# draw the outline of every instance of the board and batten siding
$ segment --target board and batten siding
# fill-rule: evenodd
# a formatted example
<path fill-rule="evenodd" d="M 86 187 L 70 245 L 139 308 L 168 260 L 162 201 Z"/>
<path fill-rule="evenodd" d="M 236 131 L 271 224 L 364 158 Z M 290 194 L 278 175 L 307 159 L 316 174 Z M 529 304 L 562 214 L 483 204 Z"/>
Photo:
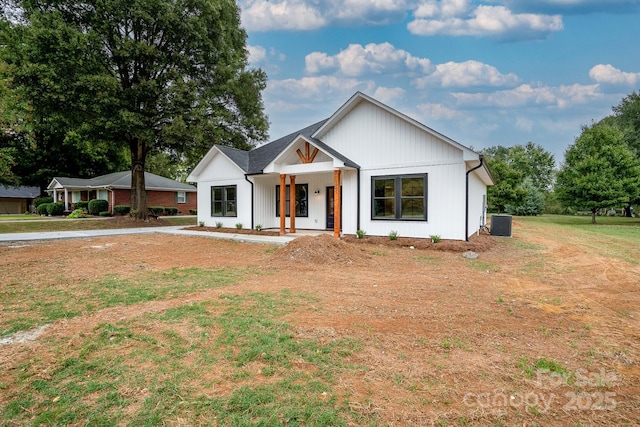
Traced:
<path fill-rule="evenodd" d="M 373 104 L 362 102 L 321 137 L 323 142 L 355 162 L 363 168 L 403 167 L 409 165 L 419 163 L 449 163 L 462 161 L 462 151 L 459 149 L 403 119 Z"/>
<path fill-rule="evenodd" d="M 387 235 L 394 230 L 401 236 L 427 237 L 437 235 L 444 239 L 464 239 L 465 203 L 465 167 L 462 150 L 400 117 L 370 103 L 362 102 L 352 110 L 322 136 L 322 141 L 361 166 L 360 228 L 370 235 Z M 408 174 L 428 174 L 427 221 L 372 220 L 371 177 L 378 176 L 407 175 Z M 349 234 L 356 232 L 345 224 L 343 231 Z"/>
<path fill-rule="evenodd" d="M 469 237 L 479 231 L 480 227 L 486 225 L 486 201 L 487 187 L 475 173 L 471 173 L 469 176 L 469 208 L 468 227 Z"/>
<path fill-rule="evenodd" d="M 465 203 L 464 205 L 465 185 L 464 179 L 465 173 L 464 164 L 452 164 L 450 165 L 426 166 L 419 166 L 402 169 L 402 173 L 397 169 L 372 169 L 361 172 L 361 228 L 369 235 L 386 236 L 392 231 L 398 232 L 399 236 L 409 236 L 423 238 L 428 238 L 432 235 L 438 235 L 444 239 L 464 239 Z M 372 219 L 371 184 L 371 177 L 380 176 L 406 174 L 423 174 L 427 173 L 427 221 L 408 221 Z"/>
<path fill-rule="evenodd" d="M 198 181 L 198 190 L 197 194 L 198 200 L 198 224 L 202 223 L 206 226 L 214 227 L 217 222 L 221 222 L 225 228 L 235 228 L 237 223 L 241 223 L 243 228 L 251 228 L 251 184 L 245 180 L 245 176 L 242 170 L 222 154 L 217 154 L 207 165 L 205 169 L 200 173 Z M 236 185 L 237 193 L 237 217 L 228 217 L 212 216 L 211 207 L 211 187 L 218 186 Z"/>

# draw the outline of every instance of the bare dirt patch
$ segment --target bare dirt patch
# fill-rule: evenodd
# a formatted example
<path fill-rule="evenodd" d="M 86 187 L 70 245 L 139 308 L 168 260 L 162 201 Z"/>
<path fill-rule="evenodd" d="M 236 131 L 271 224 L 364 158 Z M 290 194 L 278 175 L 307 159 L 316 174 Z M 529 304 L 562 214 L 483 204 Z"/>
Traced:
<path fill-rule="evenodd" d="M 174 298 L 122 307 L 118 306 L 55 322 L 30 342 L 13 342 L 0 346 L 1 406 L 16 369 L 32 357 L 55 360 L 47 346 L 50 339 L 68 340 L 70 349 L 101 322 L 134 318 L 145 313 L 157 313 L 192 302 L 212 300 L 223 294 L 268 293 L 286 289 L 317 298 L 307 306 L 294 307 L 286 319 L 301 337 L 313 337 L 326 341 L 348 336 L 362 344 L 350 357 L 350 362 L 361 369 L 346 372 L 333 386 L 351 410 L 364 416 L 373 415 L 384 425 L 636 425 L 640 424 L 640 266 L 591 251 L 546 229 L 537 230 L 534 237 L 518 237 L 527 225 L 514 222 L 514 239 L 505 239 L 482 235 L 468 242 L 442 242 L 434 244 L 424 239 L 348 238 L 339 241 L 328 236 L 302 237 L 282 248 L 197 237 L 158 235 L 125 236 L 34 243 L 24 247 L 0 247 L 0 273 L 4 276 L 0 294 L 14 291 L 27 276 L 34 287 L 64 287 L 66 283 L 88 280 L 106 272 L 127 277 L 142 271 L 163 271 L 174 268 L 248 268 L 268 273 L 249 277 L 230 288 L 208 290 Z M 540 361 L 553 361 L 573 375 L 571 381 L 559 381 Z M 470 249 L 481 255 L 476 261 L 463 258 L 461 253 Z M 222 382 L 218 388 L 231 390 L 235 384 Z M 2 311 L 4 319 L 20 313 Z M 588 379 L 577 383 L 578 375 Z"/>

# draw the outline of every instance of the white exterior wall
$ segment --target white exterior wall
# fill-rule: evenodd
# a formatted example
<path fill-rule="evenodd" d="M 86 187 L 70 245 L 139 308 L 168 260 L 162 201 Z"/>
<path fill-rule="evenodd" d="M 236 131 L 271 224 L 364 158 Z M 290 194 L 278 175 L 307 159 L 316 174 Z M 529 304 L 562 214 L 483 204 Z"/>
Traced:
<path fill-rule="evenodd" d="M 407 236 L 427 238 L 431 235 L 438 235 L 444 239 L 464 240 L 465 202 L 465 167 L 462 150 L 417 127 L 397 116 L 372 104 L 363 102 L 321 137 L 324 142 L 361 166 L 360 228 L 370 235 L 386 236 L 392 231 L 397 231 L 400 236 Z M 427 221 L 372 220 L 371 203 L 371 177 L 376 176 L 419 174 L 428 174 Z M 343 233 L 354 234 L 357 228 L 344 214 Z M 348 204 L 351 197 L 356 197 L 355 178 L 353 192 L 345 192 L 344 202 Z M 348 212 L 353 208 L 345 206 L 344 211 Z"/>
<path fill-rule="evenodd" d="M 468 229 L 469 235 L 468 237 L 478 232 L 481 226 L 486 225 L 486 186 L 475 173 L 472 172 L 469 176 L 469 208 Z"/>
<path fill-rule="evenodd" d="M 197 198 L 198 196 L 198 223 L 204 223 L 204 225 L 214 227 L 217 222 L 221 222 L 224 227 L 235 228 L 237 223 L 242 223 L 243 228 L 251 228 L 251 184 L 245 180 L 244 173 L 228 159 L 224 156 L 218 153 L 211 161 L 198 177 Z M 237 189 L 237 217 L 223 217 L 211 215 L 211 187 L 216 186 L 228 186 L 231 185 L 236 185 Z"/>

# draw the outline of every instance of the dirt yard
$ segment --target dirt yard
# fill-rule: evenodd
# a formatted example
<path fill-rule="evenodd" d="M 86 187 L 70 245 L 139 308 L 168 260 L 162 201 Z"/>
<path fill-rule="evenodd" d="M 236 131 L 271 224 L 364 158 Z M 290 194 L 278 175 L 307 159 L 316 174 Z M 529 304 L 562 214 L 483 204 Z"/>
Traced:
<path fill-rule="evenodd" d="M 347 401 L 351 410 L 382 425 L 515 425 L 519 426 L 640 425 L 640 266 L 598 249 L 607 243 L 590 240 L 585 247 L 583 238 L 558 234 L 555 228 L 530 229 L 515 221 L 513 239 L 480 236 L 468 244 L 414 242 L 411 247 L 376 242 L 339 241 L 328 236 L 302 237 L 282 248 L 197 237 L 158 235 L 126 236 L 0 246 L 0 268 L 6 284 L 26 276 L 44 287 L 56 287 L 61 280 L 79 282 L 105 272 L 127 278 L 141 271 L 162 271 L 172 268 L 197 267 L 207 269 L 230 267 L 257 269 L 269 274 L 254 275 L 230 288 L 213 289 L 184 296 L 128 306 L 117 306 L 52 323 L 38 337 L 0 345 L 0 376 L 6 377 L 34 355 L 55 359 L 57 355 L 48 353 L 47 338 L 78 340 L 106 321 L 128 319 L 147 313 L 159 313 L 190 302 L 216 298 L 227 293 L 277 292 L 283 289 L 315 296 L 313 307 L 295 307 L 284 319 L 296 328 L 298 336 L 328 340 L 349 336 L 362 344 L 350 357 L 350 363 L 363 367 L 336 380 L 335 391 Z M 0 407 L 5 404 L 12 379 L 0 380 Z M 473 261 L 462 256 L 465 250 L 475 250 L 480 256 Z M 171 425 L 181 424 L 176 420 L 167 421 Z"/>

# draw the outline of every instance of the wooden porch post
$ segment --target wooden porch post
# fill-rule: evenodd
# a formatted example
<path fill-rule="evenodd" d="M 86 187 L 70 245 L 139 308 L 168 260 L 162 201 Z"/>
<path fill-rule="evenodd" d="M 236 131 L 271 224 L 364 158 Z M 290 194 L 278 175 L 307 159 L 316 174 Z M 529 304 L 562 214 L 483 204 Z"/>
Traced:
<path fill-rule="evenodd" d="M 334 237 L 338 238 L 340 237 L 341 223 L 341 189 L 340 184 L 341 170 L 334 170 Z"/>
<path fill-rule="evenodd" d="M 296 196 L 295 179 L 295 175 L 290 175 L 290 233 L 296 233 L 295 224 Z"/>
<path fill-rule="evenodd" d="M 282 235 L 286 234 L 285 226 L 286 216 L 286 174 L 280 174 L 280 207 L 279 211 L 280 215 L 280 229 L 279 234 Z"/>

